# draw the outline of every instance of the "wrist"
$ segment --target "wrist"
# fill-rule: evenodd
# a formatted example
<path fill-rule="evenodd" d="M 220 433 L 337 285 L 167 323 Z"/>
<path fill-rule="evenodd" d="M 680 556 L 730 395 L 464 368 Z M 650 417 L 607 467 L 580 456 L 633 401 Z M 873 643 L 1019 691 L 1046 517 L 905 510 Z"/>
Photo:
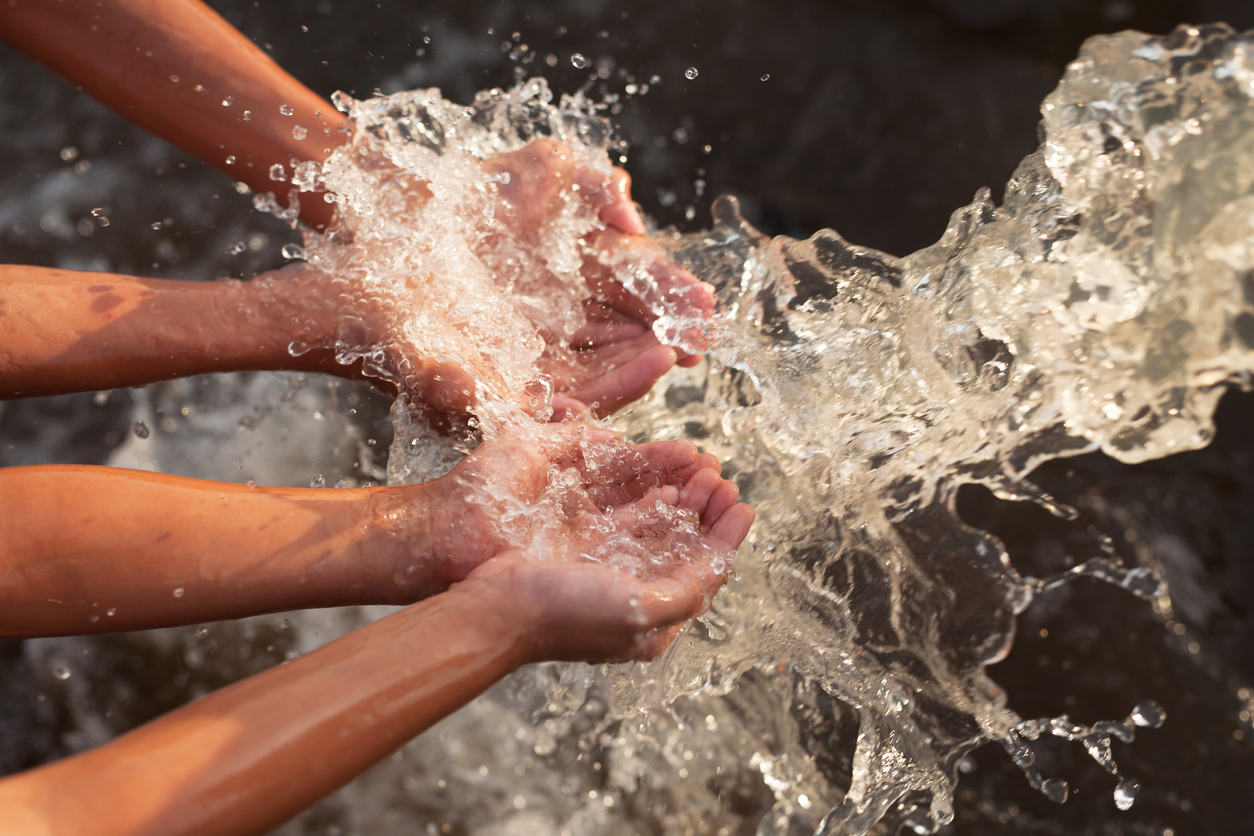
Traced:
<path fill-rule="evenodd" d="M 380 601 L 393 604 L 410 604 L 447 590 L 453 581 L 448 560 L 435 533 L 439 528 L 439 509 L 428 484 L 406 486 L 371 488 L 362 491 L 360 554 L 362 562 L 374 566 L 376 594 Z"/>

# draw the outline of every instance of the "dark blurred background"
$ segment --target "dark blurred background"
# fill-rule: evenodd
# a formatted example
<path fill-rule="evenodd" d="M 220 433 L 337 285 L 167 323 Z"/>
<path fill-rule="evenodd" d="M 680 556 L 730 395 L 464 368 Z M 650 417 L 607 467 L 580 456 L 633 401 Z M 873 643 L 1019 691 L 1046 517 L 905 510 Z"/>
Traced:
<path fill-rule="evenodd" d="M 595 98 L 618 96 L 614 114 L 638 201 L 660 224 L 695 230 L 709 223 L 709 199 L 724 192 L 741 196 L 748 218 L 767 232 L 803 235 L 831 226 L 851 241 L 902 255 L 936 241 L 950 213 L 987 185 L 997 194 L 1019 160 L 1037 146 L 1038 107 L 1087 36 L 1129 28 L 1162 34 L 1178 24 L 1224 20 L 1239 29 L 1254 27 L 1254 4 L 1245 0 L 791 0 L 775 1 L 488 0 L 259 2 L 219 0 L 211 4 L 306 84 L 325 96 L 340 88 L 358 96 L 435 85 L 453 100 L 467 101 L 480 89 L 513 83 L 517 73 L 545 75 L 557 93 L 586 89 Z M 1250 833 L 1245 792 L 1254 787 L 1249 696 L 1237 696 L 1253 680 L 1254 496 L 1250 434 L 1254 397 L 1237 393 L 1225 397 L 1213 448 L 1131 468 L 1096 455 L 1046 465 L 1033 478 L 1081 511 L 1079 522 L 1065 524 L 1032 507 L 1002 503 L 975 489 L 962 493 L 963 515 L 1003 537 L 1022 571 L 1046 574 L 1091 549 L 1094 532 L 1105 531 L 1130 558 L 1147 542 L 1174 550 L 1179 604 L 1169 623 L 1116 588 L 1077 583 L 1035 604 L 1023 618 L 1016 650 L 992 672 L 1025 716 L 1048 716 L 1066 710 L 1083 722 L 1124 714 L 1138 698 L 1155 697 L 1168 708 L 1167 726 L 1115 751 L 1123 768 L 1146 785 L 1131 812 L 1115 811 L 1110 780 L 1075 746 L 1046 747 L 1044 769 L 1071 779 L 1073 799 L 1058 809 L 1032 791 L 998 748 L 981 749 L 960 786 L 956 833 L 1141 834 L 1171 836 Z M 0 46 L 0 260 L 193 279 L 249 275 L 282 263 L 278 250 L 294 234 L 257 212 L 223 175 L 131 127 L 20 55 Z M 0 465 L 61 461 L 102 462 L 130 429 L 129 394 L 122 392 L 0 404 Z M 0 774 L 65 754 L 73 731 L 46 672 L 32 671 L 16 642 L 0 643 Z M 133 695 L 111 728 L 114 734 L 190 697 L 180 662 L 118 639 L 99 670 L 154 670 L 154 693 Z M 250 670 L 243 664 L 215 672 L 215 685 Z M 103 208 L 111 225 L 94 223 L 91 209 Z M 570 59 L 578 52 L 590 65 L 578 70 Z"/>

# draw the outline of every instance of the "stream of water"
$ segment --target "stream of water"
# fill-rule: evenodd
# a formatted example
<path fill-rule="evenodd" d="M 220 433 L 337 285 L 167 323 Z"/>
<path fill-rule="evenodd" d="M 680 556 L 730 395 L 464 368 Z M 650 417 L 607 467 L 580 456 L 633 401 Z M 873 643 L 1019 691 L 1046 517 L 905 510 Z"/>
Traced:
<path fill-rule="evenodd" d="M 646 667 L 537 666 L 517 674 L 279 833 L 672 834 L 859 834 L 907 827 L 925 834 L 952 822 L 955 796 L 977 748 L 992 744 L 1050 801 L 1064 802 L 1070 790 L 1108 796 L 1111 807 L 1136 810 L 1139 777 L 1114 762 L 1119 745 L 1196 718 L 1165 717 L 1152 690 L 1128 694 L 1117 715 L 1022 717 L 987 669 L 1008 654 L 1029 608 L 1090 577 L 1118 586 L 1168 629 L 1181 615 L 1170 549 L 1119 549 L 1109 530 L 1046 574 L 1016 570 L 1000 540 L 963 522 L 957 511 L 960 488 L 977 484 L 1003 500 L 1036 505 L 1065 521 L 1079 514 L 1024 478 L 1046 461 L 1098 451 L 1130 464 L 1204 447 L 1212 438 L 1212 415 L 1226 386 L 1248 387 L 1254 355 L 1254 38 L 1204 26 L 1157 38 L 1132 32 L 1091 40 L 1043 105 L 1043 145 L 1020 163 L 998 207 L 986 191 L 955 213 L 938 243 L 901 259 L 851 244 L 829 230 L 805 240 L 763 237 L 726 197 L 715 202 L 712 230 L 656 235 L 681 263 L 715 287 L 721 311 L 713 327 L 664 302 L 641 261 L 611 264 L 626 284 L 654 301 L 660 339 L 709 354 L 702 366 L 675 370 L 613 426 L 637 441 L 687 437 L 720 457 L 760 516 L 713 608 L 664 658 Z M 522 147 L 536 135 L 556 136 L 600 160 L 613 138 L 590 100 L 553 101 L 544 82 L 532 81 L 457 107 L 428 90 L 342 103 L 364 129 L 324 169 L 301 172 L 300 183 L 326 185 L 341 199 L 353 236 L 306 237 L 304 257 L 327 268 L 354 265 L 353 292 L 382 293 L 404 321 L 396 275 L 458 275 L 457 283 L 435 287 L 444 315 L 414 321 L 407 332 L 418 350 L 456 354 L 466 342 L 494 339 L 494 385 L 480 430 L 487 438 L 530 420 L 515 404 L 532 383 L 541 348 L 532 340 L 500 341 L 555 313 L 494 308 L 492 256 L 482 250 L 484 196 L 496 187 L 477 162 Z M 458 456 L 399 408 L 386 472 L 373 452 L 386 424 L 386 404 L 354 387 L 317 378 L 240 375 L 174 383 L 136 393 L 132 418 L 163 433 L 129 436 L 108 463 L 234 480 L 291 481 L 290 461 L 309 462 L 309 482 L 413 481 L 442 471 Z M 171 702 L 324 642 L 383 610 L 302 613 L 148 636 L 156 654 L 198 674 L 188 695 L 174 670 Z M 27 642 L 26 659 L 65 683 L 78 749 L 110 737 L 109 712 L 129 703 L 125 693 L 92 692 L 93 670 L 108 671 L 107 646 L 89 638 Z M 402 220 L 377 180 L 380 162 L 435 186 L 429 211 Z M 576 271 L 572 242 L 598 224 L 577 214 L 553 231 L 544 263 L 518 270 Z M 1107 776 L 1082 784 L 1049 768 L 1049 737 L 1085 751 Z M 346 360 L 371 347 L 343 342 Z"/>

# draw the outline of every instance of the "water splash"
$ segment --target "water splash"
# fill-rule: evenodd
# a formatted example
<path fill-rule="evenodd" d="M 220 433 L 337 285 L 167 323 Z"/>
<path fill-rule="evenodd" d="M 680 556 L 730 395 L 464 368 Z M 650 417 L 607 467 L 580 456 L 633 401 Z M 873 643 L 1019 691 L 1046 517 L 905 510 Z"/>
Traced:
<path fill-rule="evenodd" d="M 714 327 L 657 305 L 659 337 L 714 357 L 707 366 L 675 372 L 617 425 L 642 440 L 690 436 L 725 459 L 760 518 L 737 562 L 738 578 L 668 657 L 647 668 L 544 666 L 517 675 L 442 728 L 456 746 L 417 741 L 413 760 L 451 775 L 457 790 L 425 800 L 472 832 L 610 832 L 643 821 L 665 834 L 742 827 L 744 817 L 721 799 L 740 794 L 763 834 L 862 834 L 880 822 L 925 833 L 951 821 L 957 768 L 971 749 L 997 740 L 1047 798 L 1065 801 L 1067 781 L 1036 772 L 1032 742 L 1044 734 L 1079 743 L 1109 774 L 1119 775 L 1109 744 L 1164 721 L 1160 707 L 1141 702 L 1125 720 L 1079 725 L 1065 716 L 1027 721 L 1006 708 L 1007 695 L 984 671 L 1012 648 L 1016 615 L 1059 585 L 1087 577 L 1116 583 L 1141 598 L 1167 593 L 1148 567 L 1123 565 L 1105 550 L 1063 575 L 1037 579 L 1018 574 L 1000 543 L 958 519 L 954 497 L 965 483 L 1069 514 L 1023 480 L 1042 461 L 1097 450 L 1133 463 L 1206 445 L 1211 416 L 1225 384 L 1248 385 L 1254 362 L 1254 183 L 1245 173 L 1254 157 L 1254 41 L 1217 26 L 1153 37 L 1131 32 L 1091 40 L 1043 106 L 1045 143 L 1017 169 L 998 208 L 985 191 L 954 215 L 938 244 L 901 259 L 853 245 L 828 229 L 805 241 L 766 238 L 742 220 L 732 199 L 716 201 L 711 232 L 670 239 L 676 257 L 718 288 L 723 315 Z M 430 90 L 344 104 L 395 167 L 425 176 L 440 204 L 410 222 L 437 225 L 482 209 L 483 169 L 457 167 L 549 134 L 597 150 L 606 132 L 586 101 L 551 105 L 536 81 L 458 109 Z M 334 159 L 324 172 L 326 186 L 372 223 L 370 247 L 398 240 L 421 253 L 397 189 L 349 178 Z M 408 481 L 450 465 L 402 404 L 388 477 Z M 531 381 L 538 346 L 519 336 L 492 392 L 501 404 Z M 514 339 L 509 317 L 483 320 L 484 335 Z M 1115 790 L 1115 805 L 1126 810 L 1140 785 L 1124 777 Z M 658 298 L 645 273 L 629 271 L 624 279 L 645 298 Z M 433 326 L 413 335 L 417 351 L 451 351 L 422 341 L 443 333 Z M 370 346 L 344 341 L 344 358 L 369 359 Z M 308 257 L 332 259 L 321 240 L 309 238 Z M 484 763 L 517 764 L 498 777 Z"/>

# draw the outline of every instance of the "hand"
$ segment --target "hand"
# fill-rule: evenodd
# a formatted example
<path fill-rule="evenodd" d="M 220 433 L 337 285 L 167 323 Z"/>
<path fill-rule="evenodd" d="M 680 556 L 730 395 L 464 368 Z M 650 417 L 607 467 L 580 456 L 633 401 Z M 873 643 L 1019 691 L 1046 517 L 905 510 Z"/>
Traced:
<path fill-rule="evenodd" d="M 726 565 L 697 559 L 677 563 L 648 579 L 577 556 L 597 544 L 589 540 L 609 540 L 609 533 L 592 533 L 549 559 L 539 559 L 512 548 L 480 564 L 458 588 L 492 602 L 494 610 L 514 619 L 530 660 L 575 660 L 597 662 L 655 658 L 680 633 L 684 622 L 704 611 L 726 579 Z M 721 478 L 715 467 L 700 467 L 691 472 L 692 460 L 681 483 L 650 488 L 638 499 L 620 504 L 612 514 L 618 523 L 630 530 L 635 522 L 653 518 L 653 506 L 660 503 L 692 512 L 700 519 L 701 548 L 729 554 L 739 547 L 755 516 L 751 507 L 736 502 L 736 485 Z M 679 448 L 667 445 L 663 458 L 682 461 Z M 647 525 L 632 533 L 647 539 Z"/>
<path fill-rule="evenodd" d="M 460 581 L 493 555 L 525 545 L 537 536 L 536 526 L 559 526 L 561 531 L 548 537 L 579 537 L 583 520 L 603 518 L 605 508 L 623 508 L 617 513 L 635 513 L 631 504 L 662 488 L 673 505 L 681 488 L 692 482 L 691 502 L 711 503 L 720 513 L 736 501 L 737 487 L 719 477 L 720 467 L 716 457 L 701 453 L 686 439 L 630 446 L 617 433 L 569 423 L 522 427 L 508 437 L 483 444 L 445 476 L 417 488 L 431 495 L 432 538 L 424 550 L 439 557 L 449 582 Z"/>
<path fill-rule="evenodd" d="M 591 404 L 596 415 L 605 415 L 643 395 L 675 362 L 689 367 L 700 359 L 662 345 L 649 327 L 662 310 L 707 320 L 714 312 L 713 289 L 673 263 L 648 235 L 629 193 L 630 179 L 626 172 L 610 166 L 603 153 L 568 146 L 543 137 L 522 149 L 485 160 L 484 169 L 499 177 L 497 218 L 512 237 L 541 258 L 527 281 L 514 285 L 517 295 L 536 298 L 538 303 L 524 306 L 547 345 L 540 367 L 553 381 L 556 407 L 576 410 Z M 562 245 L 552 239 L 596 220 L 595 227 L 579 239 L 579 266 L 562 268 L 545 259 Z M 502 262 L 497 251 L 500 241 L 489 237 L 481 251 L 486 262 Z M 586 324 L 571 333 L 564 326 L 581 307 Z M 633 295 L 619 279 L 632 277 L 642 296 Z M 519 254 L 513 246 L 505 254 L 512 258 Z M 498 272 L 508 272 L 498 263 Z"/>

